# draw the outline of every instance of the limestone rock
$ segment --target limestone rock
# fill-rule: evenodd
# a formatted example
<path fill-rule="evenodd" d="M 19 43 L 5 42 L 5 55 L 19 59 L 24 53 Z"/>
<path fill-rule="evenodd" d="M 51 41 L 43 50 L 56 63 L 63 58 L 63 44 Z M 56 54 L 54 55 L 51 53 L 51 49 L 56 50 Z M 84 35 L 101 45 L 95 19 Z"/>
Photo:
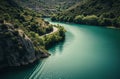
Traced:
<path fill-rule="evenodd" d="M 47 57 L 49 55 L 48 53 L 43 51 L 41 49 L 36 53 L 38 54 L 36 54 L 33 43 L 32 42 L 28 36 L 26 35 L 25 34 L 22 30 L 18 29 L 20 30 L 14 28 L 14 26 L 10 24 L 0 24 L 0 68 L 10 66 L 17 66 L 26 65 L 30 63 L 33 63 L 34 61 L 43 57 Z"/>

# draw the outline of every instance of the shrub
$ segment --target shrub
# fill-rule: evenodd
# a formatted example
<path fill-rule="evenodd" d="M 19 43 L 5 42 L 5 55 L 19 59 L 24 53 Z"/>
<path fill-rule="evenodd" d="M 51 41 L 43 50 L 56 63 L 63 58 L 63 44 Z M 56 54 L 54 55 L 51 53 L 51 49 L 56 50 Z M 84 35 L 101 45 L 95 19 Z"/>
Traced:
<path fill-rule="evenodd" d="M 52 31 L 53 31 L 53 26 L 51 24 L 50 26 L 46 28 L 46 32 L 48 33 Z"/>
<path fill-rule="evenodd" d="M 89 15 L 83 18 L 83 22 L 86 24 L 94 25 L 98 25 L 98 19 L 100 18 L 95 15 Z"/>
<path fill-rule="evenodd" d="M 75 17 L 74 20 L 75 23 L 82 23 L 82 20 L 84 16 L 83 15 L 79 15 Z"/>
<path fill-rule="evenodd" d="M 99 24 L 103 26 L 112 26 L 113 22 L 112 24 L 112 19 L 108 18 L 100 18 L 99 20 Z"/>

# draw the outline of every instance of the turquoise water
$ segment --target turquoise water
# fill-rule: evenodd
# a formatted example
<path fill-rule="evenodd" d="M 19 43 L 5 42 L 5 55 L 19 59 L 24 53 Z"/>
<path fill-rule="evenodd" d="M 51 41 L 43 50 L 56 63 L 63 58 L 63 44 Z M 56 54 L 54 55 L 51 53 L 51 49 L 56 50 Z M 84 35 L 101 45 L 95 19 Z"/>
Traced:
<path fill-rule="evenodd" d="M 74 24 L 66 23 L 55 22 L 51 22 L 49 18 L 44 19 L 52 24 L 57 24 L 61 25 L 65 27 L 67 31 L 66 34 L 66 38 L 64 42 L 62 42 L 55 46 L 50 49 L 49 51 L 52 55 L 48 58 L 41 61 L 40 61 L 34 65 L 31 66 L 23 69 L 21 70 L 13 70 L 5 74 L 0 75 L 0 79 L 120 79 L 120 30 L 115 29 L 111 29 L 93 26 L 85 25 Z"/>

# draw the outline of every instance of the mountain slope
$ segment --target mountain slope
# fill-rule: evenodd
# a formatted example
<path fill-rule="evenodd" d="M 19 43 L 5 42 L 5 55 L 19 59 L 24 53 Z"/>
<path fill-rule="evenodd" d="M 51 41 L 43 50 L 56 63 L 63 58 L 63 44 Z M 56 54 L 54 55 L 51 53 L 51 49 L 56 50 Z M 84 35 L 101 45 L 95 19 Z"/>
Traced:
<path fill-rule="evenodd" d="M 73 12 L 74 15 L 82 14 L 85 15 L 92 15 L 93 14 L 99 16 L 104 13 L 114 13 L 116 17 L 120 15 L 120 11 L 119 13 L 120 8 L 119 3 L 120 5 L 120 0 L 115 0 L 117 1 L 111 0 L 108 1 L 104 0 L 89 0 L 82 2 L 78 4 L 76 4 L 78 5 L 74 7 L 70 7 L 66 12 L 70 12 L 68 13 Z"/>
<path fill-rule="evenodd" d="M 38 54 L 36 53 L 35 52 L 34 46 L 30 38 L 22 31 L 20 31 L 14 28 L 13 25 L 7 24 L 2 24 L 4 25 L 0 25 L 0 68 L 10 66 L 15 66 L 26 65 L 30 63 L 32 63 L 36 60 L 42 56 L 46 56 L 41 54 L 44 54 L 44 52 L 39 52 L 40 55 L 36 55 Z"/>
<path fill-rule="evenodd" d="M 29 19 L 25 18 L 26 16 L 33 17 L 33 14 L 37 19 L 37 15 L 34 15 L 37 13 L 29 13 L 32 11 L 25 10 L 19 6 L 12 0 L 1 0 L 0 7 L 0 38 L 0 68 L 11 66 L 17 66 L 26 65 L 33 62 L 38 59 L 42 57 L 46 57 L 49 56 L 48 52 L 43 49 L 40 48 L 40 46 L 36 46 L 36 45 L 33 40 L 30 39 L 35 37 L 31 36 L 29 32 L 33 30 L 28 30 L 24 22 L 27 21 L 29 21 Z M 43 24 L 44 22 L 44 25 L 48 26 L 48 24 L 45 24 L 45 22 L 41 20 L 40 24 Z M 28 22 L 31 23 L 36 23 L 33 21 Z M 28 24 L 30 25 L 32 24 Z M 33 26 L 29 26 L 31 27 Z M 34 30 L 33 32 L 35 32 Z M 36 39 L 35 41 L 37 41 Z"/>
<path fill-rule="evenodd" d="M 99 25 L 108 26 L 106 25 L 110 26 L 114 26 L 118 27 L 119 26 L 118 19 L 119 21 L 120 11 L 120 0 L 115 0 L 117 1 L 111 0 L 108 1 L 104 0 L 85 0 L 71 7 L 65 11 L 61 13 L 56 16 L 55 15 L 53 19 L 65 21 L 70 21 L 78 23 L 86 24 L 90 24 L 93 25 L 93 22 L 92 24 L 88 22 L 87 23 L 83 21 L 85 21 L 89 19 L 92 20 L 90 19 L 94 20 L 93 19 L 97 20 L 98 18 L 98 23 L 94 24 L 95 25 Z M 79 20 L 82 19 L 82 21 Z M 104 21 L 106 22 L 103 22 Z M 104 23 L 101 23 L 102 22 Z"/>
<path fill-rule="evenodd" d="M 46 16 L 46 15 L 50 15 L 55 13 L 59 13 L 58 12 L 66 9 L 78 2 L 82 0 L 15 0 L 18 4 L 26 8 L 26 7 L 31 9 L 37 11 Z"/>
<path fill-rule="evenodd" d="M 34 11 L 27 9 L 25 9 L 21 7 L 13 0 L 1 0 L 0 5 L 0 69 L 4 67 L 13 66 L 17 66 L 26 65 L 30 63 L 32 63 L 37 60 L 41 58 L 47 57 L 50 55 L 47 51 L 46 48 L 50 47 L 50 45 L 54 45 L 56 43 L 60 41 L 64 38 L 64 28 L 60 26 L 58 27 L 58 31 L 53 34 L 47 35 L 49 36 L 41 37 L 41 36 L 52 32 L 53 31 L 53 27 L 57 27 L 58 26 L 51 25 L 47 22 L 40 18 L 40 14 Z M 54 40 L 50 40 L 53 39 L 54 37 Z M 61 34 L 62 32 L 62 36 Z"/>

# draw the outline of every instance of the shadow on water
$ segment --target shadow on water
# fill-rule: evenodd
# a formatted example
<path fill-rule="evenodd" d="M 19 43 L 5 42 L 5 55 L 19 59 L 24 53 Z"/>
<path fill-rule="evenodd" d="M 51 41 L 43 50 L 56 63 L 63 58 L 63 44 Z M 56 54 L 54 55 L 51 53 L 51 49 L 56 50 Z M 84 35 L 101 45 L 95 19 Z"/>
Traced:
<path fill-rule="evenodd" d="M 0 71 L 0 79 L 28 79 L 31 75 L 36 69 L 38 66 L 39 65 L 43 64 L 42 63 L 42 61 L 39 61 L 39 60 L 31 64 L 25 66 L 15 67 L 7 67 L 1 70 Z M 7 75 L 7 76 L 6 77 L 6 75 Z"/>
<path fill-rule="evenodd" d="M 52 46 L 49 50 L 52 55 L 56 55 L 54 54 L 58 53 L 57 51 L 59 51 L 60 54 L 61 52 L 62 54 L 62 52 L 66 46 L 70 45 L 70 44 L 74 39 L 74 35 L 70 32 L 66 32 L 66 36 L 65 39 L 58 43 Z"/>
<path fill-rule="evenodd" d="M 56 48 L 59 48 L 59 52 L 60 50 L 62 53 L 64 43 L 65 41 L 65 39 L 61 41 L 62 42 L 56 43 L 56 44 L 51 46 L 49 49 L 49 51 L 53 52 L 50 54 L 54 55 L 56 52 Z"/>

